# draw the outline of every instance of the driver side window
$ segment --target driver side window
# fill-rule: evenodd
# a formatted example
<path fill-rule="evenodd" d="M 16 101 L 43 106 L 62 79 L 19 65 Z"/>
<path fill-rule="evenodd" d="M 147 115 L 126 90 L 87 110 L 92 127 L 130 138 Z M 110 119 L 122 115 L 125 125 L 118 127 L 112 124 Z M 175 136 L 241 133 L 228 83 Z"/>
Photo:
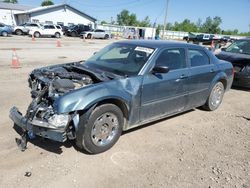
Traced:
<path fill-rule="evenodd" d="M 167 49 L 162 51 L 156 60 L 156 65 L 154 66 L 165 66 L 169 68 L 170 70 L 174 70 L 187 67 L 186 66 L 185 57 L 185 49 L 179 48 L 176 48 L 172 49 Z"/>

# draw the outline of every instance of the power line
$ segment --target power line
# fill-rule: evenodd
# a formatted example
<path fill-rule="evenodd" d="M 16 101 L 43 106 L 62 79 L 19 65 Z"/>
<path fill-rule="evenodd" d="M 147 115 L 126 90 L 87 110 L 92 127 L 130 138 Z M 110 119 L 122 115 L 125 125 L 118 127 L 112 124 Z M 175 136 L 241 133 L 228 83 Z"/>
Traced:
<path fill-rule="evenodd" d="M 106 8 L 110 7 L 115 8 L 113 7 L 128 5 L 137 3 L 141 1 L 142 0 L 135 0 L 127 2 L 119 3 L 120 4 L 105 5 L 101 4 L 103 5 L 97 5 L 82 3 L 82 1 L 79 2 L 78 0 L 71 0 L 71 1 L 84 6 L 93 7 L 99 8 L 99 7 L 101 8 L 106 7 Z"/>
<path fill-rule="evenodd" d="M 162 37 L 163 39 L 165 31 L 166 30 L 167 18 L 168 8 L 169 0 L 166 0 L 166 11 L 165 13 L 164 24 Z"/>

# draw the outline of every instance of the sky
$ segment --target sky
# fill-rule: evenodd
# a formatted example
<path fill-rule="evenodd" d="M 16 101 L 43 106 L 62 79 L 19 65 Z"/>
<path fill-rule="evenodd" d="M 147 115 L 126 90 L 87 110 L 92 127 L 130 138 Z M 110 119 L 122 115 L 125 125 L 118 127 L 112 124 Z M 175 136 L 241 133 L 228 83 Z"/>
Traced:
<path fill-rule="evenodd" d="M 203 23 L 208 16 L 213 17 L 218 16 L 222 18 L 222 24 L 220 25 L 223 30 L 229 30 L 237 29 L 241 32 L 250 32 L 250 0 L 169 0 L 167 15 L 167 23 L 181 22 L 185 19 L 188 19 L 196 23 L 200 17 Z M 163 24 L 166 8 L 166 4 L 167 0 L 98 0 L 51 0 L 56 4 L 66 3 L 91 16 L 95 18 L 100 21 L 104 20 L 108 22 L 112 20 L 116 20 L 117 14 L 119 14 L 123 9 L 127 9 L 130 13 L 135 13 L 140 21 L 148 15 L 152 23 Z M 18 0 L 19 4 L 29 5 L 34 6 L 40 6 L 42 0 Z"/>

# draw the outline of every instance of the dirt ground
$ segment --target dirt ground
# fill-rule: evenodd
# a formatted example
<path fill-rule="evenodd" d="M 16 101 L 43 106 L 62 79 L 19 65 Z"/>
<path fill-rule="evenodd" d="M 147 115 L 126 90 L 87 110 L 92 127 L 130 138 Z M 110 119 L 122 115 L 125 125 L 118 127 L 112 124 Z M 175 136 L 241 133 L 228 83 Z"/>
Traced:
<path fill-rule="evenodd" d="M 57 40 L 52 38 L 33 41 L 28 36 L 13 36 L 8 38 L 0 37 L 0 147 L 0 187 L 112 187 L 207 187 L 227 187 L 250 188 L 250 92 L 242 89 L 232 89 L 224 95 L 224 100 L 219 109 L 213 112 L 208 112 L 196 109 L 180 115 L 150 124 L 123 134 L 115 146 L 108 151 L 98 155 L 90 155 L 77 151 L 70 142 L 63 144 L 41 139 L 36 140 L 32 143 L 28 143 L 28 149 L 22 153 L 16 146 L 15 139 L 18 135 L 13 129 L 13 124 L 8 117 L 9 109 L 15 105 L 24 113 L 31 100 L 27 80 L 28 73 L 34 68 L 46 65 L 76 61 L 85 59 L 102 47 L 116 40 L 93 40 L 83 41 L 77 38 L 62 38 L 61 43 L 62 47 L 56 47 Z M 22 68 L 18 69 L 11 69 L 12 47 L 16 49 Z"/>

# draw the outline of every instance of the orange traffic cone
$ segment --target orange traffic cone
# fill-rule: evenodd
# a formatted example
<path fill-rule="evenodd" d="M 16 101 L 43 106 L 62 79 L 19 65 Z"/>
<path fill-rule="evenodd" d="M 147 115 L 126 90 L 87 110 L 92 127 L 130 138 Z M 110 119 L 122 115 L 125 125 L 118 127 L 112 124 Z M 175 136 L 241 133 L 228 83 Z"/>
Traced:
<path fill-rule="evenodd" d="M 34 35 L 32 35 L 32 41 L 35 41 Z"/>
<path fill-rule="evenodd" d="M 12 54 L 12 59 L 11 68 L 21 68 L 19 60 L 16 53 L 16 49 L 14 47 Z"/>
<path fill-rule="evenodd" d="M 61 47 L 61 42 L 58 38 L 57 40 L 57 46 L 55 47 Z"/>

